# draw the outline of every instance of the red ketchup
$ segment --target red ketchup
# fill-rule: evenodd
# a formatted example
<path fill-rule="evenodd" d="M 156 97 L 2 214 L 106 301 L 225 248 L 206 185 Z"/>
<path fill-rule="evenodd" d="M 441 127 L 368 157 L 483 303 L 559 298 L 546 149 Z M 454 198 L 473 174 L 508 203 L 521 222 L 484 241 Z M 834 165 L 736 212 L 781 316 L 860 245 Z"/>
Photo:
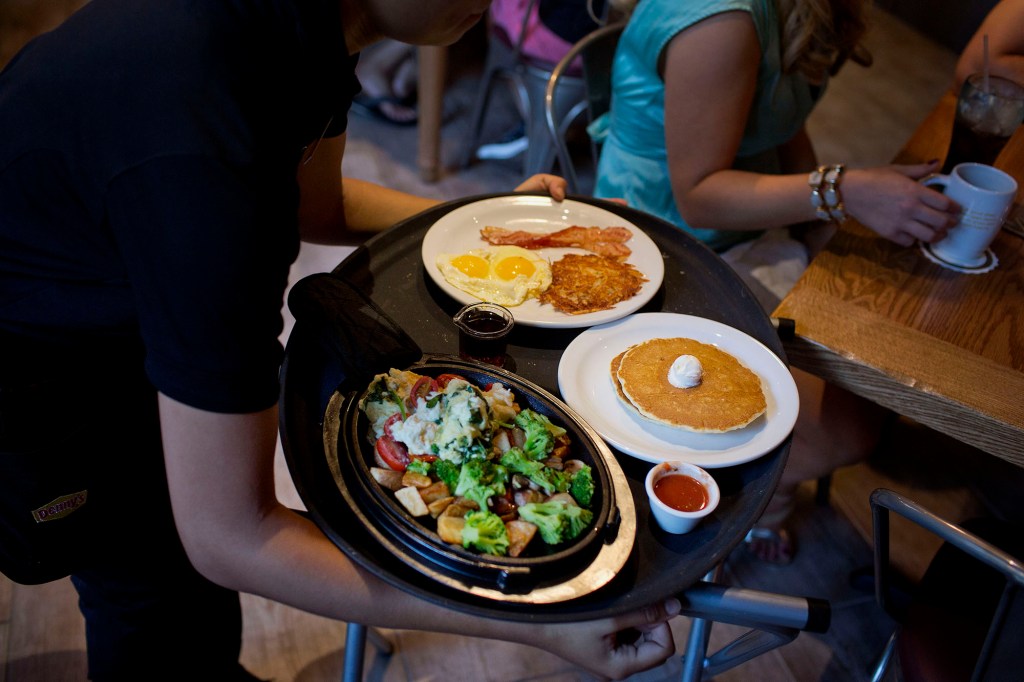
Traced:
<path fill-rule="evenodd" d="M 653 485 L 654 492 L 660 500 L 668 506 L 679 511 L 688 512 L 693 512 L 701 510 L 708 504 L 709 496 L 704 486 L 695 478 L 682 474 L 668 474 L 660 477 Z"/>

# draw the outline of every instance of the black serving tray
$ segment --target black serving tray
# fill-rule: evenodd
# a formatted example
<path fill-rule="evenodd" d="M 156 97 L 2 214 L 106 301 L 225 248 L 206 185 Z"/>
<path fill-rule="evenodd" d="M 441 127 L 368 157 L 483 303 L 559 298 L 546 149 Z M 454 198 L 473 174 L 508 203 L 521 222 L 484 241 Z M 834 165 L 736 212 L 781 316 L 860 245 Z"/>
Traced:
<path fill-rule="evenodd" d="M 339 491 L 328 460 L 324 418 L 331 400 L 346 390 L 361 391 L 367 384 L 347 381 L 360 370 L 339 362 L 333 349 L 325 347 L 312 319 L 298 319 L 290 336 L 282 368 L 281 437 L 290 472 L 302 500 L 319 528 L 356 564 L 407 593 L 442 606 L 485 617 L 528 622 L 559 622 L 614 616 L 684 591 L 724 560 L 763 511 L 781 475 L 790 443 L 789 439 L 760 458 L 738 466 L 714 469 L 722 495 L 718 509 L 687 535 L 668 535 L 659 529 L 650 514 L 643 481 L 651 464 L 612 450 L 623 474 L 624 489 L 615 488 L 620 508 L 628 496 L 635 509 L 635 541 L 622 566 L 601 588 L 570 600 L 548 603 L 495 599 L 424 578 L 423 567 L 410 562 L 360 520 L 359 513 Z M 395 357 L 395 366 L 411 366 L 426 354 L 450 354 L 457 348 L 457 330 L 451 318 L 462 305 L 450 298 L 426 276 L 419 250 L 424 235 L 437 219 L 459 206 L 500 195 L 486 195 L 445 203 L 413 217 L 372 238 L 337 266 L 332 273 L 352 285 L 390 319 L 401 321 L 403 332 L 416 348 L 411 358 L 402 344 L 364 349 L 367 353 Z M 640 312 L 676 312 L 720 321 L 754 337 L 784 359 L 781 343 L 768 317 L 748 288 L 716 254 L 672 225 L 625 206 L 582 197 L 572 197 L 618 214 L 640 228 L 661 247 L 666 267 L 662 288 Z M 516 327 L 509 337 L 507 350 L 516 374 L 557 396 L 557 370 L 562 351 L 581 330 Z"/>

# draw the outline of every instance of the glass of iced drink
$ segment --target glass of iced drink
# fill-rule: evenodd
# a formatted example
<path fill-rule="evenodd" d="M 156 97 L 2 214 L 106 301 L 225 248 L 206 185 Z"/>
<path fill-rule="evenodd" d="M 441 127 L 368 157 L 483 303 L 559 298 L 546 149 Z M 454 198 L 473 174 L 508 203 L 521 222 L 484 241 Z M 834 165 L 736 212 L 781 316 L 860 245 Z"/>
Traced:
<path fill-rule="evenodd" d="M 992 165 L 1007 141 L 1024 119 L 1024 87 L 1004 78 L 978 73 L 970 75 L 964 83 L 958 98 L 950 146 L 942 171 L 946 175 L 957 165 L 964 162 L 973 162 Z"/>

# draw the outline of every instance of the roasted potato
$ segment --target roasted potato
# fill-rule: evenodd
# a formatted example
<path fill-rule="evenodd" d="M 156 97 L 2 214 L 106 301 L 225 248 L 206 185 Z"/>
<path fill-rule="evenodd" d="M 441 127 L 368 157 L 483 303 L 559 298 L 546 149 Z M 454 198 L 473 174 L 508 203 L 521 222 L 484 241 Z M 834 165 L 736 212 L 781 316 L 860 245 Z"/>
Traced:
<path fill-rule="evenodd" d="M 410 486 L 404 487 L 395 492 L 395 496 L 411 515 L 415 517 L 428 515 L 429 511 L 421 496 L 418 488 Z"/>
<path fill-rule="evenodd" d="M 537 532 L 537 526 L 532 523 L 520 520 L 515 520 L 505 523 L 509 538 L 510 542 L 508 552 L 509 556 L 516 557 L 521 554 Z"/>
<path fill-rule="evenodd" d="M 409 486 L 421 489 L 429 487 L 433 482 L 431 478 L 427 475 L 409 471 L 407 471 L 402 474 L 402 482 L 403 486 L 409 487 Z"/>
<path fill-rule="evenodd" d="M 441 515 L 437 521 L 437 528 L 440 538 L 447 543 L 462 545 L 462 530 L 465 525 L 465 518 L 457 516 L 449 516 Z"/>
<path fill-rule="evenodd" d="M 429 512 L 432 517 L 437 518 L 451 505 L 455 498 L 451 496 L 440 498 L 427 504 Z"/>
<path fill-rule="evenodd" d="M 396 491 L 403 487 L 402 482 L 402 472 L 396 471 L 389 468 L 370 467 L 370 472 L 375 481 L 380 485 L 385 488 L 392 491 Z"/>
<path fill-rule="evenodd" d="M 452 496 L 447 484 L 442 481 L 438 481 L 420 490 L 421 495 L 428 506 L 433 502 L 439 499 Z"/>

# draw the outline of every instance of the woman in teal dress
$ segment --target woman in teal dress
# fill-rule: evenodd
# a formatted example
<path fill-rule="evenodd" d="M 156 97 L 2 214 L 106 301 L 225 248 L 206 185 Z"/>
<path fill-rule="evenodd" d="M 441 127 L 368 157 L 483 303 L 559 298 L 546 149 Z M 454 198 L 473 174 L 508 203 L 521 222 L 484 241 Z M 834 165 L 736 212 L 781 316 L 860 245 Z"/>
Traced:
<path fill-rule="evenodd" d="M 850 215 L 885 238 L 904 245 L 939 240 L 955 222 L 958 206 L 941 194 L 916 182 L 937 169 L 937 162 L 854 170 L 835 163 L 820 167 L 804 125 L 828 80 L 847 59 L 867 63 L 869 59 L 859 44 L 865 31 L 864 0 L 639 0 L 621 38 L 613 68 L 612 104 L 597 174 L 596 196 L 617 198 L 675 224 L 721 254 L 747 282 L 770 313 L 838 222 Z M 791 510 L 797 485 L 867 456 L 876 443 L 883 412 L 879 408 L 794 369 L 801 396 L 801 409 L 788 465 L 774 499 L 748 538 L 748 546 L 762 559 L 783 564 L 792 558 L 795 547 L 783 524 Z"/>

